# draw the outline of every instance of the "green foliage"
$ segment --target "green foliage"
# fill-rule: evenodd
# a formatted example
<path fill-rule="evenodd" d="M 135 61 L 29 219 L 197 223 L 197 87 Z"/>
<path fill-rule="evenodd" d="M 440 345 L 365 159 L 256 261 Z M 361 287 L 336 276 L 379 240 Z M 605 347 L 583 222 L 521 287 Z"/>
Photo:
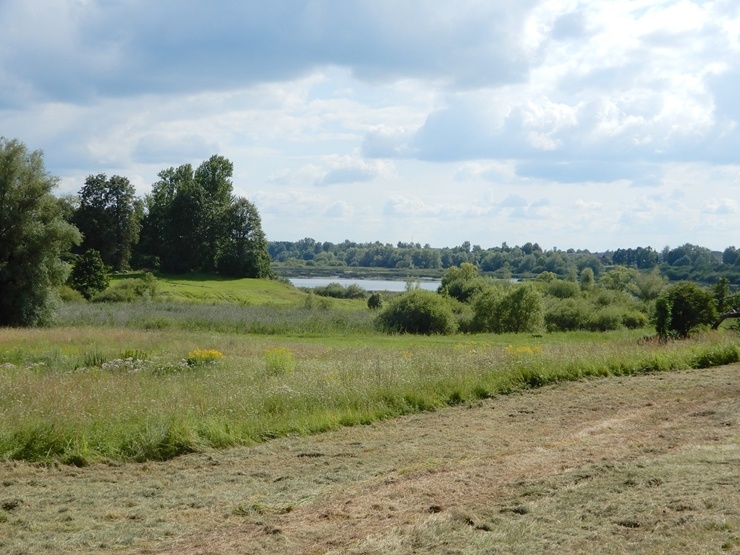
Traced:
<path fill-rule="evenodd" d="M 586 329 L 590 316 L 593 310 L 593 305 L 583 298 L 568 298 L 558 300 L 549 304 L 544 316 L 545 326 L 548 332 L 561 331 L 572 331 L 582 329 Z"/>
<path fill-rule="evenodd" d="M 691 282 L 681 282 L 671 286 L 658 298 L 656 306 L 656 332 L 662 337 L 673 335 L 683 338 L 687 338 L 691 332 L 703 325 L 711 325 L 717 316 L 714 295 Z"/>
<path fill-rule="evenodd" d="M 499 333 L 506 333 L 535 332 L 541 329 L 543 322 L 543 307 L 542 296 L 534 284 L 526 283 L 511 287 L 506 290 L 500 286 L 491 286 L 486 289 L 473 300 L 473 311 L 472 330 L 477 331 Z"/>
<path fill-rule="evenodd" d="M 328 285 L 313 288 L 313 293 L 320 296 L 344 299 L 365 299 L 368 294 L 366 290 L 356 284 L 351 284 L 344 286 L 338 283 L 329 283 Z"/>
<path fill-rule="evenodd" d="M 585 267 L 581 272 L 579 278 L 580 285 L 580 289 L 585 292 L 589 291 L 594 288 L 595 282 L 595 278 L 593 269 L 589 267 Z"/>
<path fill-rule="evenodd" d="M 547 294 L 551 296 L 563 299 L 570 298 L 577 298 L 581 296 L 581 289 L 576 282 L 566 281 L 557 279 L 549 283 L 546 290 Z"/>
<path fill-rule="evenodd" d="M 492 284 L 476 295 L 472 303 L 473 311 L 471 326 L 471 330 L 477 332 L 493 332 L 500 333 L 502 329 L 500 321 L 500 306 L 505 296 L 504 288 L 498 284 Z"/>
<path fill-rule="evenodd" d="M 455 332 L 457 328 L 457 322 L 449 304 L 445 298 L 433 292 L 420 289 L 404 293 L 392 299 L 378 316 L 378 324 L 385 331 L 389 333 L 438 334 L 450 334 Z"/>
<path fill-rule="evenodd" d="M 543 324 L 544 309 L 542 297 L 536 287 L 529 283 L 525 283 L 513 287 L 508 290 L 499 307 L 501 328 L 504 333 L 516 333 L 527 332 L 532 333 L 540 330 Z"/>
<path fill-rule="evenodd" d="M 461 302 L 467 302 L 477 294 L 484 290 L 489 285 L 490 280 L 479 275 L 478 270 L 473 264 L 467 262 L 460 265 L 451 267 L 447 270 L 442 278 L 439 290 L 442 293 Z"/>
<path fill-rule="evenodd" d="M 369 297 L 367 301 L 367 305 L 369 309 L 373 310 L 377 310 L 382 308 L 383 303 L 383 299 L 381 293 L 377 292 L 373 292 Z"/>
<path fill-rule="evenodd" d="M 634 274 L 632 280 L 627 286 L 627 290 L 641 300 L 647 302 L 657 299 L 666 286 L 666 279 L 660 275 L 657 267 L 648 273 L 642 272 Z"/>
<path fill-rule="evenodd" d="M 143 208 L 140 201 L 135 196 L 135 188 L 127 178 L 113 175 L 109 180 L 105 174 L 89 175 L 79 193 L 79 206 L 74 213 L 72 220 L 84 236 L 78 252 L 94 250 L 100 253 L 104 263 L 112 267 L 114 271 L 128 270 L 134 246 L 138 241 Z"/>
<path fill-rule="evenodd" d="M 246 199 L 232 196 L 233 164 L 223 156 L 212 156 L 195 170 L 188 164 L 159 172 L 159 181 L 153 185 L 151 194 L 146 197 L 147 214 L 143 222 L 139 258 L 159 261 L 163 271 L 179 274 L 195 271 L 210 272 L 217 271 L 225 276 L 265 278 L 272 275 L 266 241 L 257 208 Z"/>
<path fill-rule="evenodd" d="M 64 285 L 58 288 L 58 293 L 62 301 L 66 303 L 81 302 L 85 302 L 85 297 L 78 291 L 74 289 L 68 285 Z"/>
<path fill-rule="evenodd" d="M 262 230 L 260 217 L 255 205 L 242 197 L 232 201 L 225 210 L 224 217 L 225 233 L 215 239 L 217 251 L 215 259 L 216 270 L 223 275 L 238 277 L 264 278 L 272 275 L 265 236 Z"/>
<path fill-rule="evenodd" d="M 0 326 L 32 326 L 49 323 L 61 302 L 56 288 L 66 283 L 70 267 L 61 260 L 61 255 L 81 240 L 78 230 L 63 220 L 62 204 L 50 193 L 57 183 L 57 178 L 50 176 L 45 170 L 41 151 L 29 152 L 24 144 L 16 140 L 9 140 L 0 137 L 0 292 Z"/>
<path fill-rule="evenodd" d="M 92 302 L 124 302 L 147 301 L 153 300 L 157 297 L 158 283 L 156 279 L 152 274 L 147 272 L 140 278 L 129 278 L 116 281 L 113 285 L 92 297 Z"/>
<path fill-rule="evenodd" d="M 70 286 L 89 300 L 97 293 L 106 289 L 110 282 L 110 269 L 103 261 L 98 251 L 91 249 L 79 256 L 75 262 L 69 281 Z"/>
<path fill-rule="evenodd" d="M 712 288 L 712 292 L 715 298 L 717 313 L 722 314 L 733 308 L 733 300 L 729 284 L 729 280 L 724 277 L 720 277 Z"/>

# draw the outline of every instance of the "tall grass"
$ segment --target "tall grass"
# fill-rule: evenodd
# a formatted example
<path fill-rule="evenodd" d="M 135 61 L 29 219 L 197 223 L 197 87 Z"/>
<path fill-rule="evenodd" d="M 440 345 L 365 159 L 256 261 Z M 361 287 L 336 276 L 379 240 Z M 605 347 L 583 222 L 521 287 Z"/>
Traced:
<path fill-rule="evenodd" d="M 413 338 L 375 343 L 373 335 L 357 336 L 352 343 L 338 344 L 319 339 L 294 339 L 221 333 L 211 327 L 201 330 L 94 328 L 85 327 L 42 330 L 0 330 L 0 454 L 1 458 L 37 461 L 56 460 L 80 465 L 99 460 L 163 460 L 192 451 L 248 444 L 293 433 L 306 434 L 479 399 L 565 380 L 711 366 L 740 361 L 740 341 L 735 333 L 714 333 L 683 342 L 642 345 L 624 335 L 589 334 L 518 337 L 512 345 L 500 344 L 502 337 L 488 336 L 441 341 L 431 338 Z M 195 349 L 216 350 L 224 355 L 193 366 L 187 359 Z"/>
<path fill-rule="evenodd" d="M 160 330 L 169 329 L 226 333 L 315 336 L 339 333 L 344 334 L 369 333 L 373 331 L 373 313 L 368 310 L 327 310 L 269 306 L 265 305 L 210 304 L 171 302 L 159 302 L 155 303 L 140 302 L 136 303 L 97 304 L 71 303 L 64 306 L 57 317 L 57 326 L 102 326 Z"/>

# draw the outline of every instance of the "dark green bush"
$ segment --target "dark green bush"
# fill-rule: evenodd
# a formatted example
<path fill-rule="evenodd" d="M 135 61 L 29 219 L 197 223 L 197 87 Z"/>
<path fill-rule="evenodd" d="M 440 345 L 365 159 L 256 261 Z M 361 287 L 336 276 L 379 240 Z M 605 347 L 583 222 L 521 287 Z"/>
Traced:
<path fill-rule="evenodd" d="M 458 325 L 452 310 L 447 300 L 443 297 L 433 292 L 419 289 L 407 292 L 394 298 L 378 316 L 377 321 L 380 328 L 389 333 L 440 334 L 450 334 L 456 332 Z"/>

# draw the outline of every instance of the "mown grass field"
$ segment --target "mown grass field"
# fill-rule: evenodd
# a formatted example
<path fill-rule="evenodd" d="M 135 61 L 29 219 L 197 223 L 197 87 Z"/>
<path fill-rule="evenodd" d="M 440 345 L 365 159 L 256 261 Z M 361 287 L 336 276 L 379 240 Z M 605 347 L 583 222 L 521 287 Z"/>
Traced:
<path fill-rule="evenodd" d="M 306 294 L 275 282 L 172 280 L 164 279 L 160 289 L 167 301 L 120 304 L 71 303 L 65 307 L 56 326 L 43 329 L 0 329 L 0 457 L 6 465 L 42 464 L 44 468 L 80 468 L 80 475 L 105 467 L 178 460 L 187 455 L 199 453 L 217 460 L 221 453 L 300 438 L 345 428 L 355 429 L 403 416 L 436 413 L 447 407 L 468 407 L 554 384 L 604 377 L 615 379 L 694 368 L 708 368 L 740 361 L 740 336 L 728 328 L 696 335 L 691 340 L 662 343 L 640 340 L 652 330 L 588 333 L 430 336 L 384 335 L 373 328 L 373 314 L 359 303 L 306 308 Z M 0 528 L 5 526 L 15 548 L 24 542 L 13 517 L 15 498 L 4 499 L 0 488 Z M 237 504 L 229 510 L 258 522 L 274 509 L 262 509 L 259 500 Z M 461 519 L 418 533 L 433 543 L 435 535 L 457 534 Z M 486 517 L 482 507 L 470 520 L 493 527 L 499 517 Z M 399 537 L 399 547 L 367 552 L 414 553 Z M 263 304 L 271 288 L 279 292 L 280 303 Z M 124 507 L 111 512 L 113 522 L 126 518 Z M 428 471 L 426 461 L 419 469 L 407 460 L 411 474 Z M 119 551 L 124 543 L 101 542 L 111 549 Z M 38 544 L 31 550 L 17 553 L 45 552 Z M 435 435 L 428 431 L 428 440 L 434 450 Z M 142 545 L 131 539 L 132 553 Z M 579 403 L 570 396 L 563 403 Z M 4 488 L 18 483 L 7 479 Z"/>

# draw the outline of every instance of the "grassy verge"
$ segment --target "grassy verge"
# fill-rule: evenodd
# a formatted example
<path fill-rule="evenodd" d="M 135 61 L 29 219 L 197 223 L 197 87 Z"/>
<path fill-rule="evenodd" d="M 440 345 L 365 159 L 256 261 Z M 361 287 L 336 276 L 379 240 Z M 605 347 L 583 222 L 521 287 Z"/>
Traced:
<path fill-rule="evenodd" d="M 3 330 L 0 334 L 0 458 L 36 461 L 58 460 L 80 465 L 99 460 L 163 460 L 202 449 L 246 445 L 289 434 L 307 434 L 475 400 L 565 380 L 711 366 L 740 361 L 740 342 L 736 333 L 713 333 L 689 341 L 664 344 L 639 344 L 634 333 L 600 334 L 549 334 L 543 337 L 513 336 L 482 336 L 447 338 L 398 336 L 388 337 L 373 334 L 333 335 L 316 339 L 246 335 L 190 323 L 174 330 L 155 326 L 111 327 L 95 325 L 41 330 Z M 209 361 L 192 354 L 197 349 L 212 349 L 224 355 Z"/>

